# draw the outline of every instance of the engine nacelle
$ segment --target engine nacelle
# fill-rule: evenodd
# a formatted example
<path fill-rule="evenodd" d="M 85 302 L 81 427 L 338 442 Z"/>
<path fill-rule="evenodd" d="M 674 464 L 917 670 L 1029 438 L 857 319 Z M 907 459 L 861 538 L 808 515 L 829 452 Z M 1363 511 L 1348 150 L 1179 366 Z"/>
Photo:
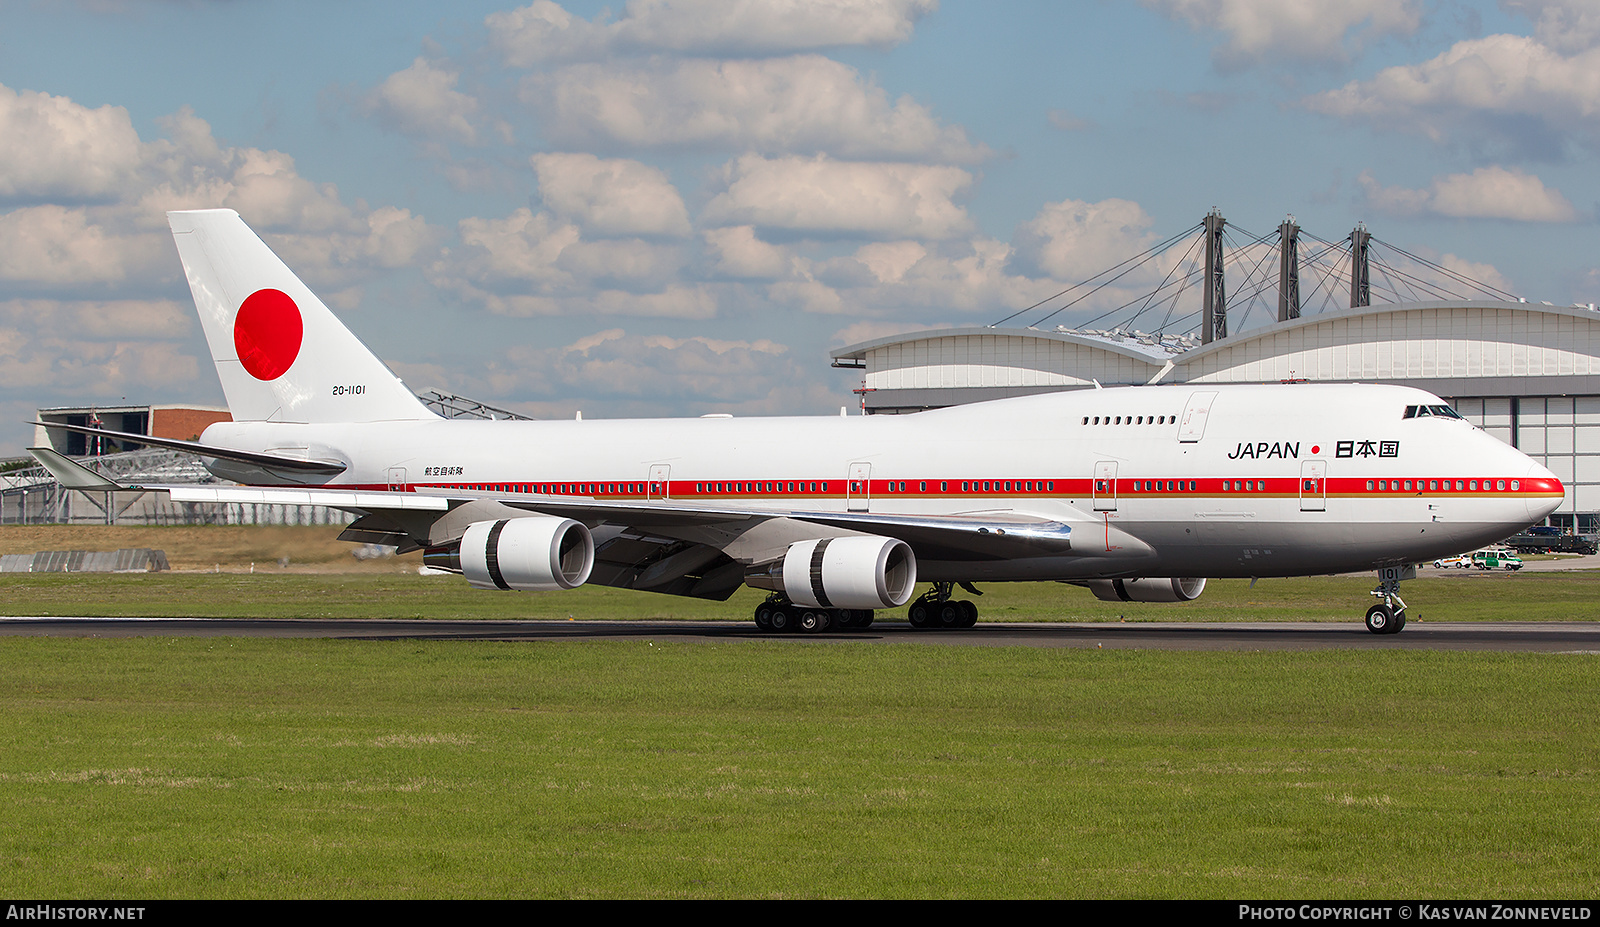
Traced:
<path fill-rule="evenodd" d="M 474 587 L 529 591 L 551 591 L 575 588 L 588 580 L 594 561 L 594 545 L 589 530 L 581 523 L 571 519 L 539 515 L 504 520 L 476 522 L 466 528 L 458 549 L 460 571 Z"/>
<path fill-rule="evenodd" d="M 782 560 L 747 574 L 746 581 L 752 586 L 780 591 L 796 605 L 827 608 L 870 609 L 897 607 L 909 602 L 916 585 L 916 559 L 909 545 L 897 539 L 873 536 L 851 536 L 807 540 L 791 544 Z"/>
<path fill-rule="evenodd" d="M 1143 578 L 1137 579 L 1089 580 L 1083 583 L 1101 600 L 1164 603 L 1190 601 L 1200 596 L 1206 583 L 1205 578 Z"/>

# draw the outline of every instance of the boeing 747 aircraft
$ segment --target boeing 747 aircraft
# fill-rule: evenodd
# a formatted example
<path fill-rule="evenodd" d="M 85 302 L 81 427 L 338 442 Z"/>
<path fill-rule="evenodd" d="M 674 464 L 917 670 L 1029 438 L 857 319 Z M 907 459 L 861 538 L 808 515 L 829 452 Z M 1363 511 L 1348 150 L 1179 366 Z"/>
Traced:
<path fill-rule="evenodd" d="M 428 410 L 231 210 L 172 211 L 169 220 L 233 420 L 208 427 L 198 442 L 123 437 L 200 454 L 212 473 L 243 486 L 118 486 L 44 448 L 33 451 L 69 488 L 161 491 L 180 501 L 326 505 L 356 514 L 342 539 L 398 545 L 486 590 L 561 590 L 590 583 L 721 600 L 744 584 L 771 591 L 753 617 L 768 632 L 865 627 L 876 609 L 904 608 L 917 627 L 970 627 L 978 610 L 952 593 L 978 582 L 1052 580 L 1086 587 L 1102 599 L 1175 603 L 1200 596 L 1207 577 L 1272 577 L 1377 570 L 1380 578 L 1365 623 L 1375 633 L 1394 633 L 1406 623 L 1398 586 L 1417 564 L 1500 540 L 1556 509 L 1564 489 L 1553 473 L 1462 419 L 1441 398 L 1414 388 L 1356 384 L 1183 385 L 1089 389 L 980 403 L 901 416 L 535 421 L 447 421 Z"/>

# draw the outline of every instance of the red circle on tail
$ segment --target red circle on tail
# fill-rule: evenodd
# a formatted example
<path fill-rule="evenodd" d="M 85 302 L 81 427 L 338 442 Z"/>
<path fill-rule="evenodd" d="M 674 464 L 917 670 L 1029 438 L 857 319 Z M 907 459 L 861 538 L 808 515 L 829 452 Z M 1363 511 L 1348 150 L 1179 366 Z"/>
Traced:
<path fill-rule="evenodd" d="M 247 372 L 258 380 L 268 381 L 276 379 L 289 369 L 297 357 L 303 341 L 303 323 L 298 307 L 288 295 L 277 289 L 265 288 L 253 293 L 241 304 L 234 323 L 234 339 L 237 356 Z"/>

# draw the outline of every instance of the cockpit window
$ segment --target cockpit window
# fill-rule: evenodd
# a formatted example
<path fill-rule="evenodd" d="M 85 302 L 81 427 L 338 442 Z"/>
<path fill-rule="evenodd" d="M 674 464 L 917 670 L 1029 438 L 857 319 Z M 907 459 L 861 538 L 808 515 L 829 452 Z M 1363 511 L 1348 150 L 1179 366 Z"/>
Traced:
<path fill-rule="evenodd" d="M 1448 405 L 1410 405 L 1405 408 L 1403 419 L 1407 419 L 1434 416 L 1458 419 L 1462 419 L 1461 415 Z"/>

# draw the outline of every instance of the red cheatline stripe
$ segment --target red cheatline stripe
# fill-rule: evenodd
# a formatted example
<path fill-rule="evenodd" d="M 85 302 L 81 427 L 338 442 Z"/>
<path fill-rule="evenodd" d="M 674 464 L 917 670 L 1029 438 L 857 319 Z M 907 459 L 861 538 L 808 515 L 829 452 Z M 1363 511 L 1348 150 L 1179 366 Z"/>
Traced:
<path fill-rule="evenodd" d="M 900 497 L 941 498 L 995 496 L 1019 498 L 1073 498 L 1115 494 L 1120 499 L 1171 496 L 1196 497 L 1296 497 L 1306 494 L 1351 498 L 1417 496 L 1476 498 L 1508 495 L 1554 497 L 1565 494 L 1558 478 L 1409 478 L 1413 488 L 1405 489 L 1406 477 L 1344 477 L 1323 479 L 1320 487 L 1305 485 L 1313 481 L 1294 477 L 1242 478 L 1148 479 L 1119 478 L 1097 492 L 1091 479 L 997 480 L 871 480 L 866 495 L 881 499 Z M 547 481 L 532 482 L 408 483 L 398 487 L 391 484 L 323 484 L 331 488 L 371 491 L 437 489 L 645 500 L 662 495 L 648 492 L 649 482 Z M 846 491 L 848 479 L 798 481 L 734 480 L 708 481 L 670 481 L 664 494 L 679 499 L 843 498 L 864 493 Z M 1456 482 L 1467 488 L 1454 489 Z"/>

